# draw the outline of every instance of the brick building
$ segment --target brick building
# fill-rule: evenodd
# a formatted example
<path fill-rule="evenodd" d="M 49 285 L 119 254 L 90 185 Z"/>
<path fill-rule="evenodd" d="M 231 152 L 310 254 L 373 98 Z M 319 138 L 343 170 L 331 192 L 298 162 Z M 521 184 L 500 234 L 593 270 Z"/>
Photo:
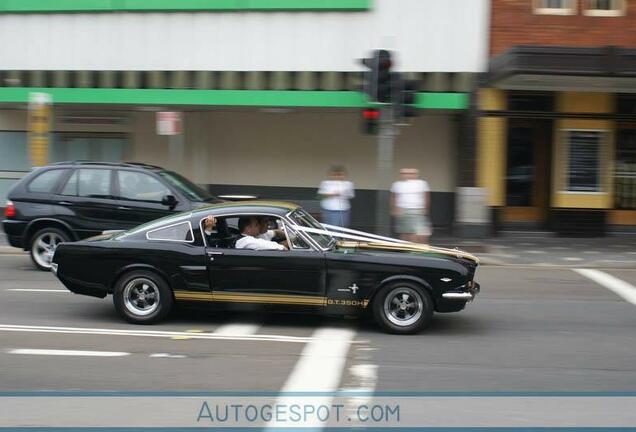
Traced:
<path fill-rule="evenodd" d="M 489 203 L 495 210 L 496 219 L 504 225 L 551 229 L 564 234 L 573 233 L 600 234 L 609 230 L 620 230 L 636 226 L 636 2 L 624 0 L 492 0 L 489 49 L 489 69 L 481 83 L 477 98 L 478 113 L 475 182 L 488 190 Z"/>

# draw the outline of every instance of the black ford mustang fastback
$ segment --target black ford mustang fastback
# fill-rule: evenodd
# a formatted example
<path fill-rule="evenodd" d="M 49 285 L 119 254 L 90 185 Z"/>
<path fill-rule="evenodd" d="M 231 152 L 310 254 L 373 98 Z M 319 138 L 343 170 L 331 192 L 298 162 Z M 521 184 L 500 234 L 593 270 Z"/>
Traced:
<path fill-rule="evenodd" d="M 361 233 L 348 234 L 327 229 L 297 205 L 283 202 L 252 201 L 212 205 L 160 219 L 124 232 L 111 233 L 78 242 L 60 244 L 54 253 L 52 269 L 68 289 L 75 293 L 103 298 L 112 293 L 116 310 L 129 322 L 141 324 L 153 323 L 165 318 L 176 302 L 206 307 L 221 305 L 236 307 L 257 304 L 284 311 L 311 312 L 333 315 L 358 315 L 370 309 L 378 324 L 387 331 L 395 333 L 416 333 L 429 323 L 434 312 L 454 312 L 462 310 L 479 292 L 479 285 L 473 281 L 478 259 L 465 252 L 385 239 Z M 235 242 L 240 236 L 237 227 L 239 218 L 248 216 L 265 217 L 283 238 L 276 239 L 289 246 L 289 250 L 251 250 L 234 248 Z M 211 234 L 204 231 L 204 220 L 212 215 L 216 222 Z"/>

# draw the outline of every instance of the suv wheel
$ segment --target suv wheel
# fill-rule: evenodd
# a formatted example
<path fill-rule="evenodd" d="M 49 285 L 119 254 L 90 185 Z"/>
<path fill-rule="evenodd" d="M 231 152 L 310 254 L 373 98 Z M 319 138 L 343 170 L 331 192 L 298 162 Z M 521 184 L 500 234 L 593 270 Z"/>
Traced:
<path fill-rule="evenodd" d="M 117 283 L 114 290 L 113 297 L 114 304 L 117 311 L 120 315 L 128 321 L 135 324 L 151 324 L 159 321 L 166 317 L 172 308 L 174 302 L 171 290 L 163 279 L 154 273 L 146 271 L 133 271 L 124 275 Z"/>
<path fill-rule="evenodd" d="M 406 282 L 397 282 L 388 285 L 380 289 L 373 302 L 373 312 L 376 322 L 386 331 L 390 333 L 401 334 L 413 334 L 419 332 L 429 324 L 433 314 L 433 302 L 427 291 L 414 283 Z"/>
<path fill-rule="evenodd" d="M 70 240 L 67 233 L 57 228 L 51 227 L 47 227 L 38 231 L 31 237 L 30 252 L 31 259 L 37 268 L 44 271 L 49 271 L 51 267 L 51 261 L 57 245 L 62 242 L 66 242 Z"/>

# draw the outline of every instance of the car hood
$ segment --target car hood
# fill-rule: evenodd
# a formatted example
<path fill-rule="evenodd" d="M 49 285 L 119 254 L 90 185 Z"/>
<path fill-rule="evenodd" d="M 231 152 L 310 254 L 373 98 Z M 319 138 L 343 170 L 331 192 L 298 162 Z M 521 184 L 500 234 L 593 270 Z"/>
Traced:
<path fill-rule="evenodd" d="M 479 264 L 479 258 L 472 254 L 458 249 L 450 249 L 421 244 L 411 243 L 397 243 L 377 241 L 355 241 L 348 240 L 337 242 L 337 248 L 348 249 L 378 251 L 391 252 L 416 253 L 431 256 L 446 256 L 451 258 L 462 259 L 472 261 L 475 265 Z"/>

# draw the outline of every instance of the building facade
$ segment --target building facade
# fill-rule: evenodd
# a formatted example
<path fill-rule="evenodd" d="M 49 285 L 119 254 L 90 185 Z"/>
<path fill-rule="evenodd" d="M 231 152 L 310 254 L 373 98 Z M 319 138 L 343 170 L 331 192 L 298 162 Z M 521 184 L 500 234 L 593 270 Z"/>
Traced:
<path fill-rule="evenodd" d="M 597 234 L 633 228 L 636 222 L 636 3 L 623 0 L 493 0 L 491 9 L 488 72 L 481 80 L 478 98 L 478 117 L 476 183 L 488 190 L 488 201 L 500 226 L 522 226 L 548 229 L 564 234 Z"/>
<path fill-rule="evenodd" d="M 388 48 L 396 53 L 396 68 L 418 83 L 416 103 L 419 113 L 410 126 L 401 127 L 395 143 L 394 167 L 416 166 L 432 186 L 432 215 L 434 224 L 443 229 L 453 223 L 455 194 L 462 171 L 462 131 L 469 120 L 469 102 L 479 74 L 487 69 L 489 3 L 485 0 L 452 0 L 441 2 L 414 0 L 233 0 L 223 1 L 166 0 L 161 2 L 134 0 L 49 0 L 36 2 L 5 1 L 0 3 L 0 35 L 5 41 L 0 50 L 0 195 L 30 168 L 27 105 L 31 92 L 45 92 L 53 98 L 51 137 L 46 162 L 74 159 L 135 160 L 177 170 L 215 193 L 253 194 L 265 198 L 285 198 L 315 206 L 317 186 L 332 163 L 345 165 L 357 191 L 352 216 L 355 227 L 373 229 L 375 193 L 390 186 L 378 182 L 376 137 L 362 134 L 360 110 L 367 105 L 360 89 L 363 67 L 359 60 L 378 48 Z M 178 139 L 157 135 L 155 118 L 158 111 L 182 111 L 184 132 Z"/>

